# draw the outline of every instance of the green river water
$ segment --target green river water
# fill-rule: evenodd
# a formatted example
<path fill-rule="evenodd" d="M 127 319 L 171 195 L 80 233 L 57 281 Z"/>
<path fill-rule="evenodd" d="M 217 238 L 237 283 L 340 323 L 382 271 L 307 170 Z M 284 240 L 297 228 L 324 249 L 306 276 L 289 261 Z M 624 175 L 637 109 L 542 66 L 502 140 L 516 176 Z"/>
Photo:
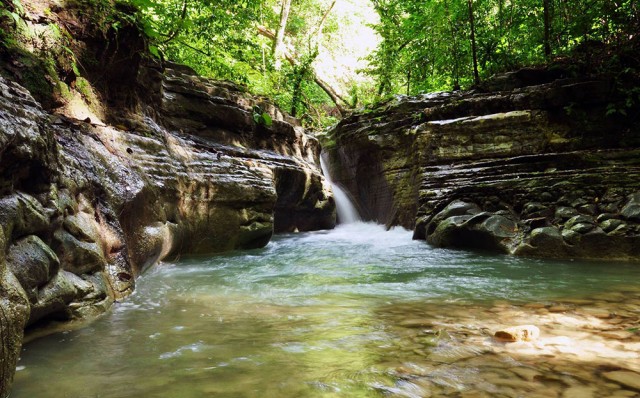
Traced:
<path fill-rule="evenodd" d="M 100 319 L 83 328 L 50 335 L 24 345 L 11 398 L 75 397 L 332 397 L 531 396 L 560 397 L 576 388 L 590 389 L 594 396 L 636 396 L 637 389 L 605 379 L 602 372 L 619 369 L 638 371 L 633 364 L 639 357 L 638 336 L 634 329 L 640 307 L 640 270 L 637 264 L 605 264 L 598 262 L 546 261 L 436 249 L 411 239 L 411 232 L 400 229 L 386 231 L 378 225 L 355 223 L 325 231 L 277 236 L 266 248 L 166 263 L 149 270 L 138 280 L 136 292 Z M 537 343 L 497 343 L 491 337 L 495 329 L 525 322 L 540 325 L 544 339 Z M 602 353 L 579 348 L 601 344 Z M 599 316 L 597 310 L 611 312 L 611 317 Z M 612 329 L 623 334 L 607 338 Z"/>

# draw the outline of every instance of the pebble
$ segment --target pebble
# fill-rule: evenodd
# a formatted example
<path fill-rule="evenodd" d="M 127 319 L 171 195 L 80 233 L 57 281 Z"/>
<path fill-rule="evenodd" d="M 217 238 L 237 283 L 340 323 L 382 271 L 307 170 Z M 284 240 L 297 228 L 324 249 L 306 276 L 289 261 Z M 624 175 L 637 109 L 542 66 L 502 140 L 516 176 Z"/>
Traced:
<path fill-rule="evenodd" d="M 636 390 L 640 390 L 640 374 L 635 372 L 622 370 L 620 371 L 615 371 L 603 373 L 602 376 L 607 379 L 615 382 L 619 384 Z"/>
<path fill-rule="evenodd" d="M 459 397 L 462 398 L 492 398 L 490 397 L 492 396 L 485 392 L 481 391 L 465 391 L 461 393 L 460 393 Z"/>
<path fill-rule="evenodd" d="M 521 367 L 517 367 L 519 368 L 515 368 L 511 369 L 511 371 L 521 378 L 527 381 L 534 381 L 536 377 L 537 377 L 541 376 L 541 372 L 531 368 Z"/>
<path fill-rule="evenodd" d="M 533 341 L 537 339 L 540 335 L 540 329 L 533 325 L 523 325 L 519 326 L 512 327 L 497 331 L 494 336 L 497 340 L 510 342 L 525 341 Z"/>
<path fill-rule="evenodd" d="M 409 319 L 403 321 L 399 323 L 399 326 L 407 328 L 428 328 L 433 327 L 433 319 Z"/>
<path fill-rule="evenodd" d="M 619 302 L 624 300 L 625 299 L 625 295 L 621 293 L 615 292 L 609 292 L 607 293 L 601 293 L 594 296 L 593 298 L 598 301 Z"/>
<path fill-rule="evenodd" d="M 495 378 L 486 380 L 498 386 L 501 386 L 515 388 L 520 390 L 524 390 L 528 391 L 535 390 L 542 385 L 538 382 L 532 381 L 527 381 L 516 379 Z"/>
<path fill-rule="evenodd" d="M 606 331 L 608 332 L 604 332 L 600 333 L 601 336 L 607 338 L 611 339 L 624 340 L 633 337 L 635 334 L 631 332 L 627 331 Z"/>
<path fill-rule="evenodd" d="M 523 307 L 528 308 L 536 309 L 545 308 L 546 306 L 546 304 L 542 303 L 528 303 L 523 306 Z"/>
<path fill-rule="evenodd" d="M 578 386 L 574 386 L 567 389 L 562 393 L 562 398 L 594 398 L 597 391 L 598 390 L 594 387 Z"/>
<path fill-rule="evenodd" d="M 627 390 L 618 390 L 613 393 L 607 398 L 627 398 L 634 397 L 636 398 L 640 396 L 640 394 L 639 393 Z"/>
<path fill-rule="evenodd" d="M 603 308 L 589 307 L 582 307 L 584 308 L 580 308 L 578 312 L 584 314 L 592 316 L 601 319 L 606 319 L 611 318 L 611 314 L 608 310 Z"/>
<path fill-rule="evenodd" d="M 578 305 L 587 305 L 592 304 L 595 302 L 593 300 L 585 299 L 569 298 L 565 298 L 561 300 L 564 303 Z"/>

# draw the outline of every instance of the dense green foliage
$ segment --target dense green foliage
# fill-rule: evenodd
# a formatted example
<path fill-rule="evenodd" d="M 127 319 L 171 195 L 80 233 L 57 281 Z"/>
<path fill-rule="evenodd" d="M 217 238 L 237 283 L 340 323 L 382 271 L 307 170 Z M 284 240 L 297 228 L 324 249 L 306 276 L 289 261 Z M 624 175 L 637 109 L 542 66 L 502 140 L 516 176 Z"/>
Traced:
<path fill-rule="evenodd" d="M 621 63 L 623 49 L 631 40 L 637 42 L 640 29 L 640 4 L 635 0 L 348 0 L 76 0 L 86 6 L 92 19 L 117 31 L 119 23 L 141 25 L 147 37 L 149 53 L 156 57 L 186 64 L 205 76 L 244 84 L 251 93 L 272 97 L 279 106 L 315 128 L 330 123 L 349 109 L 372 103 L 390 95 L 467 88 L 495 74 L 517 68 L 561 60 L 565 57 L 596 56 L 618 62 L 616 73 L 625 74 L 622 85 L 626 86 L 629 74 L 637 77 L 640 63 L 633 47 Z M 0 0 L 0 44 L 13 40 L 7 29 L 25 24 L 21 17 L 24 11 L 21 0 Z M 64 55 L 51 57 L 66 74 L 81 76 L 83 66 L 66 44 L 67 29 L 56 30 L 52 22 L 51 29 L 58 38 L 56 47 Z M 628 96 L 637 103 L 638 92 L 634 92 Z M 366 63 L 353 61 L 366 56 Z"/>
<path fill-rule="evenodd" d="M 409 94 L 469 87 L 494 74 L 525 66 L 538 65 L 572 53 L 577 49 L 603 45 L 616 47 L 631 39 L 640 29 L 640 5 L 634 0 L 476 0 L 370 0 L 380 19 L 373 27 L 381 39 L 377 48 L 367 57 L 369 82 L 348 77 L 336 91 L 343 94 L 333 99 L 338 108 L 362 105 L 392 94 L 404 93 Z M 313 80 L 317 77 L 314 66 L 320 56 L 317 48 L 338 48 L 340 40 L 357 33 L 348 31 L 349 21 L 338 20 L 329 13 L 333 4 L 328 0 L 293 0 L 286 24 L 285 42 L 295 61 L 277 68 L 273 50 L 274 38 L 258 34 L 257 26 L 276 32 L 280 21 L 282 0 L 230 0 L 194 2 L 187 0 L 129 0 L 143 10 L 151 24 L 150 32 L 165 56 L 192 65 L 203 74 L 244 83 L 253 91 L 274 97 L 281 106 L 295 114 L 317 120 L 325 115 L 331 100 Z"/>
<path fill-rule="evenodd" d="M 568 53 L 578 47 L 596 44 L 621 45 L 639 31 L 640 6 L 636 0 L 474 0 L 464 1 L 442 0 L 373 0 L 382 21 L 375 27 L 383 39 L 379 48 L 371 57 L 371 73 L 377 78 L 379 95 L 402 92 L 413 93 L 470 86 L 474 82 L 473 45 L 477 47 L 477 70 L 481 78 L 500 72 L 528 65 L 539 64 Z M 470 34 L 473 27 L 475 35 Z"/>
<path fill-rule="evenodd" d="M 291 13 L 286 22 L 285 42 L 289 53 L 296 62 L 280 62 L 282 67 L 277 67 L 273 49 L 275 39 L 268 34 L 275 34 L 280 20 L 280 0 L 208 0 L 200 1 L 178 0 L 128 0 L 141 11 L 145 25 L 145 31 L 151 39 L 150 51 L 157 56 L 190 65 L 203 75 L 223 80 L 229 80 L 245 85 L 249 91 L 274 98 L 282 108 L 314 125 L 326 121 L 331 99 L 314 81 L 315 74 L 311 65 L 318 56 L 319 37 L 337 30 L 337 23 L 328 12 L 332 2 L 321 0 L 296 0 L 292 2 Z M 321 22 L 326 13 L 327 19 Z"/>

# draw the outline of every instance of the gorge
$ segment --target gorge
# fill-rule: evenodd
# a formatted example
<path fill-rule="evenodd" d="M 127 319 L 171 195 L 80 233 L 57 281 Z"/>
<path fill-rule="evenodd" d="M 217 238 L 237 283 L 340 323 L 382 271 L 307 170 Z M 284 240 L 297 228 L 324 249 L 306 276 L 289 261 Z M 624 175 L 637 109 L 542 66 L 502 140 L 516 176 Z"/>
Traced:
<path fill-rule="evenodd" d="M 36 32 L 64 30 L 59 46 L 75 65 L 51 73 L 52 54 L 1 49 L 0 76 L 0 397 L 249 396 L 323 396 L 486 397 L 490 396 L 631 397 L 640 394 L 640 126 L 633 80 L 580 70 L 570 63 L 526 68 L 494 76 L 468 90 L 393 96 L 361 110 L 348 112 L 327 132 L 312 132 L 266 97 L 252 94 L 240 84 L 201 77 L 194 69 L 153 55 L 145 32 L 130 15 L 132 6 L 118 3 L 120 17 L 97 23 L 80 2 L 48 7 L 33 1 L 27 21 Z M 504 343 L 493 336 L 503 328 L 531 324 L 540 329 L 540 339 Z M 348 212 L 335 206 L 351 199 L 355 202 Z M 45 32 L 31 41 L 51 40 Z"/>

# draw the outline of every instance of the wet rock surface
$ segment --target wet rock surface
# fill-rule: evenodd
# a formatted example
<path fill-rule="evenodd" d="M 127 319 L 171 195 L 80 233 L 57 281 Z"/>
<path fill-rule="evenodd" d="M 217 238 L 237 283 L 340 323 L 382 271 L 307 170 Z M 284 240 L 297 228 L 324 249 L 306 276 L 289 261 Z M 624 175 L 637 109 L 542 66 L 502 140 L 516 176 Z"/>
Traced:
<path fill-rule="evenodd" d="M 19 85 L 0 77 L 0 257 L 0 341 L 0 397 L 8 394 L 25 326 L 97 316 L 134 290 L 135 279 L 145 268 L 169 256 L 211 253 L 240 248 L 258 248 L 267 244 L 274 232 L 332 228 L 335 223 L 334 203 L 318 165 L 319 146 L 317 140 L 266 100 L 252 97 L 233 85 L 209 81 L 189 73 L 188 69 L 173 64 L 140 66 L 138 90 L 145 93 L 136 109 L 111 110 L 110 123 L 88 119 L 79 120 L 59 114 L 49 114 Z M 252 116 L 259 109 L 272 115 L 273 126 L 258 125 Z"/>
<path fill-rule="evenodd" d="M 640 201 L 640 130 L 632 118 L 607 115 L 607 107 L 616 97 L 615 90 L 608 79 L 558 79 L 532 86 L 513 80 L 513 74 L 504 76 L 499 86 L 486 88 L 498 91 L 438 93 L 414 97 L 398 97 L 374 109 L 345 118 L 329 134 L 333 144 L 327 148 L 335 181 L 345 187 L 357 201 L 364 218 L 391 225 L 400 225 L 414 230 L 414 237 L 438 246 L 488 250 L 519 255 L 564 258 L 638 259 L 640 243 L 639 205 Z"/>
<path fill-rule="evenodd" d="M 582 299 L 568 298 L 539 303 L 494 302 L 486 305 L 457 303 L 443 304 L 418 303 L 383 310 L 381 316 L 395 325 L 388 331 L 395 336 L 394 343 L 389 346 L 389 355 L 381 357 L 381 371 L 387 372 L 395 381 L 387 385 L 380 385 L 378 389 L 393 396 L 508 397 L 640 397 L 640 311 L 637 305 L 640 295 L 637 286 L 624 286 L 619 289 L 620 295 L 599 295 Z M 539 327 L 539 336 L 530 342 L 523 339 L 496 339 L 493 333 L 509 330 L 513 337 L 522 336 L 521 331 Z M 503 328 L 507 325 L 524 323 L 534 324 L 515 328 Z M 405 319 L 407 312 L 417 319 Z"/>

